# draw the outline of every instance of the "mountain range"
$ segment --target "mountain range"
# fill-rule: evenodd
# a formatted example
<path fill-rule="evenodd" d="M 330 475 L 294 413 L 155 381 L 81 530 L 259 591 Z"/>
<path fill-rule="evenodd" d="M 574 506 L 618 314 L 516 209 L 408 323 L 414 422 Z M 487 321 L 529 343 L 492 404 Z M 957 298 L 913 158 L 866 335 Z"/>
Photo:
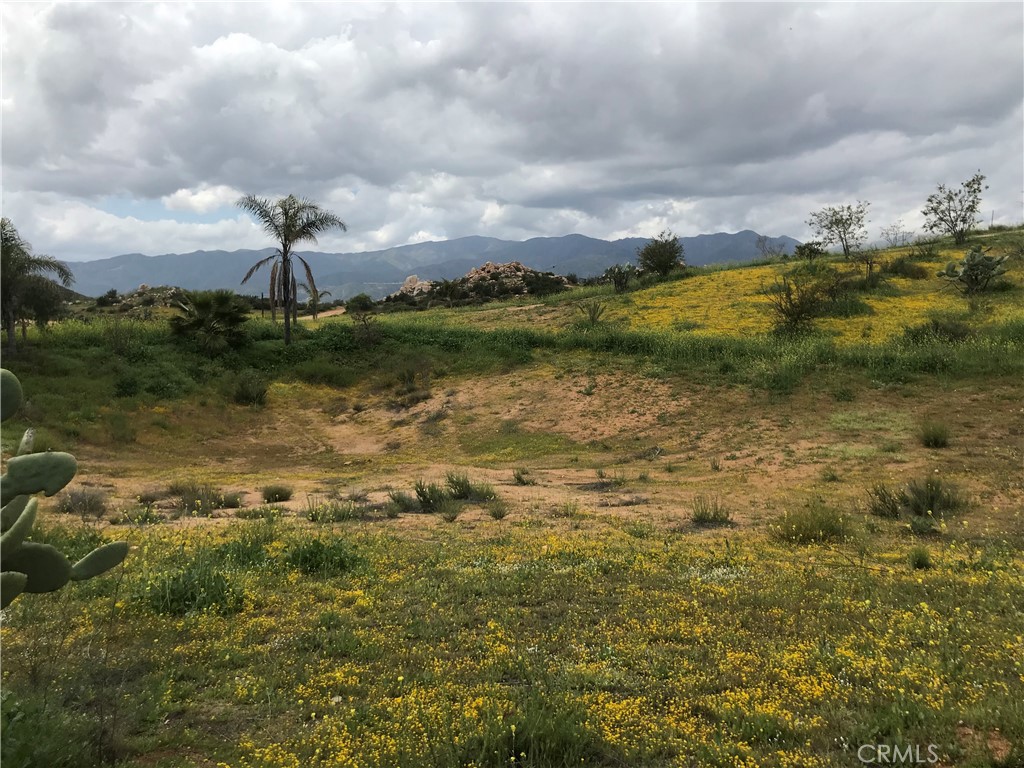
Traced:
<path fill-rule="evenodd" d="M 646 238 L 631 238 L 609 241 L 572 234 L 561 237 L 540 237 L 520 242 L 477 236 L 400 246 L 378 251 L 355 253 L 298 252 L 311 266 L 318 289 L 330 291 L 333 299 L 343 299 L 364 291 L 377 299 L 396 291 L 408 275 L 416 274 L 421 280 L 453 279 L 488 261 L 499 263 L 518 261 L 532 269 L 588 277 L 598 275 L 613 264 L 635 262 L 637 250 L 650 241 Z M 245 286 L 240 286 L 241 279 L 253 264 L 275 252 L 273 247 L 258 250 L 208 251 L 150 256 L 134 253 L 93 261 L 68 263 L 75 277 L 74 291 L 94 297 L 113 289 L 123 293 L 145 285 L 172 285 L 192 290 L 226 288 L 249 294 L 265 292 L 270 270 L 259 271 Z M 757 232 L 746 230 L 736 233 L 719 233 L 680 238 L 688 265 L 702 265 L 758 259 Z M 785 236 L 768 239 L 772 246 L 791 254 L 798 241 Z"/>

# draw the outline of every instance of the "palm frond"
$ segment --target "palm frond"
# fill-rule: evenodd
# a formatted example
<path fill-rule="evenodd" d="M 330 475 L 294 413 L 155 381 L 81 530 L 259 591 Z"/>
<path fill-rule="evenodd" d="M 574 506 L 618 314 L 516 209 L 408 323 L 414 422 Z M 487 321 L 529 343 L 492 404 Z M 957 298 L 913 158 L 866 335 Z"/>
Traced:
<path fill-rule="evenodd" d="M 252 266 L 248 271 L 241 282 L 241 284 L 245 284 L 261 267 L 279 257 L 279 252 L 274 252 L 276 253 L 261 260 Z"/>
<path fill-rule="evenodd" d="M 302 257 L 296 254 L 296 258 L 301 262 L 304 268 L 306 276 L 306 281 L 305 285 L 310 295 L 315 297 L 319 295 L 317 289 L 311 268 L 307 261 Z"/>

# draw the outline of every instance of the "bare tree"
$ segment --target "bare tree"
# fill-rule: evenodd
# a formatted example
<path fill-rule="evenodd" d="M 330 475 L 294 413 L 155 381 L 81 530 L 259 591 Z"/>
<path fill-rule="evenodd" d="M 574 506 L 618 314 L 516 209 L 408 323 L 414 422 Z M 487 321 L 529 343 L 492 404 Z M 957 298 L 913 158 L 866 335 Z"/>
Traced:
<path fill-rule="evenodd" d="M 764 235 L 758 235 L 756 242 L 756 246 L 760 255 L 763 260 L 770 261 L 776 260 L 782 258 L 786 255 L 784 246 L 777 243 L 772 242 L 773 239 Z"/>
<path fill-rule="evenodd" d="M 881 233 L 882 237 L 889 247 L 901 247 L 907 245 L 911 240 L 913 233 L 905 229 L 903 219 L 897 219 L 894 223 L 887 227 L 882 228 Z"/>

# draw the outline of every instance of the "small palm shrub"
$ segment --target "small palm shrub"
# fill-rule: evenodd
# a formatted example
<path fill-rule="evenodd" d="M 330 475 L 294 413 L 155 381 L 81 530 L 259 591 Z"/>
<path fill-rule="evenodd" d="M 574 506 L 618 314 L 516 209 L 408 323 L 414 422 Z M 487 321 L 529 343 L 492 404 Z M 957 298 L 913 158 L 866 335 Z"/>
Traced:
<path fill-rule="evenodd" d="M 949 428 L 944 422 L 928 420 L 921 425 L 919 436 L 921 442 L 924 447 L 938 449 L 947 447 L 949 442 Z"/>
<path fill-rule="evenodd" d="M 585 316 L 587 322 L 592 326 L 598 325 L 607 308 L 605 304 L 597 300 L 590 300 L 577 305 L 578 310 Z"/>
<path fill-rule="evenodd" d="M 291 487 L 281 484 L 272 484 L 265 486 L 262 490 L 262 495 L 264 502 L 269 504 L 285 502 L 289 501 L 292 497 L 294 491 Z"/>
<path fill-rule="evenodd" d="M 731 511 L 723 505 L 718 497 L 711 497 L 703 495 L 697 495 L 691 503 L 692 519 L 694 524 L 703 526 L 722 525 L 731 523 Z"/>
<path fill-rule="evenodd" d="M 777 525 L 772 526 L 772 531 L 775 537 L 783 541 L 800 544 L 807 544 L 841 540 L 847 537 L 849 532 L 849 521 L 840 514 L 817 502 L 798 510 L 784 513 Z"/>
<path fill-rule="evenodd" d="M 177 306 L 181 314 L 170 319 L 171 330 L 176 336 L 191 340 L 202 351 L 213 356 L 242 345 L 247 339 L 242 327 L 248 318 L 249 306 L 245 300 L 230 290 L 220 289 L 209 291 L 186 291 Z"/>

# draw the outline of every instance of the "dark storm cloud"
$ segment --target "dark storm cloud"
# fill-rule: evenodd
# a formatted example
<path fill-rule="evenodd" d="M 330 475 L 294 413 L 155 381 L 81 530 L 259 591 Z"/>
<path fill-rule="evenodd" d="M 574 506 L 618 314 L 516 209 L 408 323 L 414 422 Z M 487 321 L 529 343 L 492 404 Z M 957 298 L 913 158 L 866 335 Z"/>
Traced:
<path fill-rule="evenodd" d="M 178 211 L 212 211 L 243 192 L 308 195 L 333 206 L 351 226 L 347 236 L 324 239 L 324 247 L 352 250 L 475 233 L 514 238 L 579 231 L 601 237 L 645 234 L 666 225 L 683 234 L 744 228 L 803 237 L 808 212 L 822 205 L 869 198 L 879 228 L 900 216 L 913 218 L 936 182 L 959 182 L 981 167 L 991 178 L 986 203 L 1008 222 L 1021 219 L 1024 9 L 1018 4 L 523 4 L 405 5 L 339 4 L 65 4 L 48 6 L 6 5 L 3 10 L 4 206 L 39 246 L 54 253 L 97 256 L 132 250 L 149 252 L 260 245 L 256 228 L 227 207 L 216 225 L 174 220 Z M 163 205 L 165 221 L 138 221 L 101 210 L 102 200 L 112 195 Z"/>

